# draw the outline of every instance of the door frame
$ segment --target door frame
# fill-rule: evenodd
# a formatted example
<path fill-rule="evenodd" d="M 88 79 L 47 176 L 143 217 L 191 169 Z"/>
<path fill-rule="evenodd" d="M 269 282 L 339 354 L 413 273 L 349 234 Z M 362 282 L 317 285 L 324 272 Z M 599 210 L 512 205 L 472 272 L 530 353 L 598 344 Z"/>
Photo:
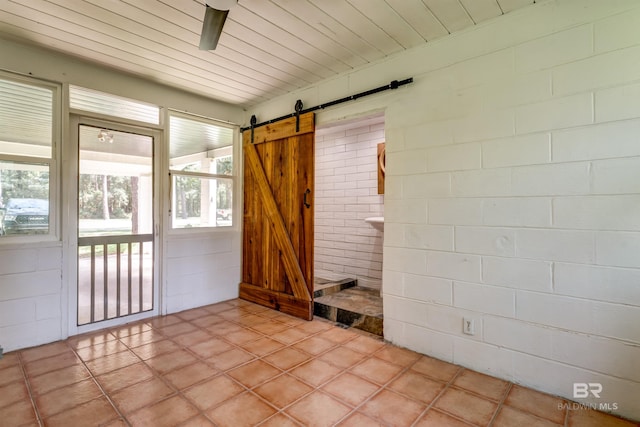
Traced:
<path fill-rule="evenodd" d="M 62 257 L 65 263 L 68 287 L 68 294 L 66 311 L 68 315 L 68 336 L 112 327 L 163 314 L 162 300 L 163 290 L 162 269 L 163 224 L 162 220 L 163 204 L 162 190 L 163 184 L 162 162 L 163 132 L 159 126 L 134 124 L 107 117 L 70 113 L 69 118 L 68 140 L 63 165 L 63 228 L 64 232 Z M 78 205 L 79 149 L 79 125 L 85 125 L 150 136 L 153 140 L 153 207 L 154 263 L 153 267 L 154 305 L 153 310 L 79 326 L 77 325 L 78 281 Z"/>

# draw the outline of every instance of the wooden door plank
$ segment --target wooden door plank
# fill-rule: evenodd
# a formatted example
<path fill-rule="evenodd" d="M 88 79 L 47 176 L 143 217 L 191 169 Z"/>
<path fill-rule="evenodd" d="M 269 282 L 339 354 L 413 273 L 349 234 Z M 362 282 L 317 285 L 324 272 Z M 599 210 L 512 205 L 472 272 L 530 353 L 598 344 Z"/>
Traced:
<path fill-rule="evenodd" d="M 253 144 L 259 144 L 282 139 L 298 135 L 309 133 L 313 133 L 315 128 L 314 114 L 313 112 L 300 115 L 299 131 L 296 131 L 296 118 L 292 117 L 273 124 L 269 124 L 255 128 L 254 133 Z M 251 130 L 243 132 L 243 144 L 251 143 Z"/>
<path fill-rule="evenodd" d="M 278 245 L 281 255 L 285 270 L 289 279 L 294 296 L 305 301 L 312 301 L 311 295 L 289 236 L 286 229 L 284 222 L 274 198 L 255 146 L 249 143 L 244 145 L 245 152 L 246 166 L 252 174 L 255 180 L 255 187 L 260 195 L 264 212 L 269 221 L 273 231 L 273 235 Z"/>
<path fill-rule="evenodd" d="M 313 301 L 308 301 L 283 293 L 263 288 L 244 282 L 240 284 L 239 297 L 246 300 L 298 317 L 308 320 L 312 320 L 313 316 Z"/>

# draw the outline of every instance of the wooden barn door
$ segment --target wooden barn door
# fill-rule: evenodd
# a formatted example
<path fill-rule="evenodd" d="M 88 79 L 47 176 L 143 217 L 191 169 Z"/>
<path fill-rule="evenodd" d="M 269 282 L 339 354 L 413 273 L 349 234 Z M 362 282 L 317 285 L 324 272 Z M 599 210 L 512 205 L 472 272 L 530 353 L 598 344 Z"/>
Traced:
<path fill-rule="evenodd" d="M 254 129 L 252 142 L 251 131 L 243 132 L 244 174 L 243 266 L 240 298 L 247 300 L 308 320 L 313 318 L 313 255 L 314 211 L 313 202 L 315 126 L 313 112 L 299 116 L 299 124 L 296 118 L 290 118 Z"/>

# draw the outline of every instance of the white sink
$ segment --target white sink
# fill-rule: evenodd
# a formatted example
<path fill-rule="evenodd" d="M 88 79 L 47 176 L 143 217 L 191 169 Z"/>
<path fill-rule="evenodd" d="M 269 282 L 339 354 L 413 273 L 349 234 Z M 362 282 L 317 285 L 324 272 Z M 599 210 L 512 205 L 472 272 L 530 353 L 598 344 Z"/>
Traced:
<path fill-rule="evenodd" d="M 384 217 L 369 217 L 364 219 L 364 221 L 368 223 L 377 230 L 382 231 L 384 230 Z"/>

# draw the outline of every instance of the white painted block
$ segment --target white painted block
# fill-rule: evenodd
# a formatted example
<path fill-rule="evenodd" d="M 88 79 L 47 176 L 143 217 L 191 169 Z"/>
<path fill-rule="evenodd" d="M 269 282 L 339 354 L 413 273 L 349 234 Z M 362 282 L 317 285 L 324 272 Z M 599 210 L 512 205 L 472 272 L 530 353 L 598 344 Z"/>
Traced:
<path fill-rule="evenodd" d="M 453 298 L 454 306 L 471 311 L 508 317 L 513 317 L 515 314 L 515 291 L 511 289 L 501 287 L 482 285 L 471 283 L 455 281 L 453 287 Z"/>
<path fill-rule="evenodd" d="M 619 14 L 597 22 L 594 25 L 595 52 L 601 52 L 615 50 L 640 44 L 640 34 L 637 30 L 640 26 L 640 8 L 623 14 Z"/>
<path fill-rule="evenodd" d="M 515 48 L 515 58 L 516 70 L 519 72 L 528 72 L 551 67 L 570 62 L 592 55 L 593 49 L 593 30 L 591 25 L 584 25 L 552 34 L 520 45 Z"/>
<path fill-rule="evenodd" d="M 636 119 L 594 125 L 590 126 L 553 132 L 552 137 L 552 156 L 554 162 L 565 162 L 635 156 L 640 156 L 640 120 Z"/>
<path fill-rule="evenodd" d="M 590 163 L 578 163 L 558 164 L 534 166 L 526 166 L 513 169 L 512 178 L 512 187 L 513 193 L 522 196 L 576 195 L 587 194 L 590 192 Z"/>
<path fill-rule="evenodd" d="M 513 258 L 482 257 L 482 267 L 483 283 L 494 285 L 504 286 L 512 288 L 546 292 L 552 292 L 552 262 Z"/>
<path fill-rule="evenodd" d="M 456 252 L 468 253 L 486 255 L 511 256 L 515 256 L 515 230 L 507 228 L 487 227 L 475 227 L 455 226 L 455 248 Z"/>
<path fill-rule="evenodd" d="M 480 313 L 452 307 L 435 304 L 426 304 L 427 308 L 427 327 L 438 332 L 446 333 L 452 336 L 458 336 L 480 341 L 483 340 L 483 332 L 482 317 Z M 473 317 L 475 321 L 475 336 L 467 335 L 463 333 L 463 317 Z"/>
<path fill-rule="evenodd" d="M 391 153 L 386 153 L 386 165 L 388 168 L 389 174 L 395 174 L 402 175 L 426 173 L 427 171 L 427 149 L 421 149 L 419 150 L 415 150 Z"/>
<path fill-rule="evenodd" d="M 409 347 L 409 343 L 406 342 L 405 337 L 404 331 L 406 323 L 394 320 L 395 319 L 388 319 L 383 323 L 385 341 L 387 340 L 397 346 L 404 347 Z"/>
<path fill-rule="evenodd" d="M 31 298 L 24 299 L 5 301 L 0 302 L 0 327 L 22 324 L 35 321 L 36 317 L 35 300 Z"/>
<path fill-rule="evenodd" d="M 414 199 L 412 198 L 439 197 L 451 195 L 451 177 L 449 173 L 432 173 L 428 174 L 410 175 L 402 177 L 402 187 L 403 195 L 407 198 Z"/>
<path fill-rule="evenodd" d="M 403 243 L 407 248 L 453 251 L 454 245 L 454 234 L 452 226 L 424 225 L 417 225 L 409 224 L 404 226 L 403 235 L 405 239 Z M 387 231 L 385 228 L 385 241 L 388 236 Z"/>
<path fill-rule="evenodd" d="M 47 270 L 56 270 L 61 271 L 62 267 L 62 248 L 57 245 L 53 247 L 43 247 L 38 249 L 37 256 L 37 269 L 42 271 Z"/>
<path fill-rule="evenodd" d="M 455 225 L 482 225 L 482 199 L 470 199 L 458 198 L 456 199 L 430 199 L 428 202 L 428 223 L 432 224 Z"/>
<path fill-rule="evenodd" d="M 532 198 L 519 197 L 517 198 L 496 198 L 486 199 L 482 201 L 482 224 L 490 226 L 513 226 L 536 227 L 551 227 L 552 206 L 551 199 L 542 197 Z"/>
<path fill-rule="evenodd" d="M 36 320 L 56 319 L 60 319 L 62 315 L 61 310 L 61 295 L 47 295 L 38 297 L 35 301 L 36 315 Z"/>
<path fill-rule="evenodd" d="M 427 316 L 426 313 L 427 305 L 421 302 L 409 299 L 396 297 L 389 295 L 388 297 L 383 299 L 385 317 L 415 325 L 425 326 Z"/>
<path fill-rule="evenodd" d="M 553 87 L 555 95 L 562 95 L 593 90 L 636 81 L 640 70 L 640 65 L 637 60 L 640 54 L 640 46 L 632 47 L 598 55 L 583 60 L 557 67 L 553 71 Z"/>
<path fill-rule="evenodd" d="M 630 195 L 610 195 L 608 196 L 591 196 L 581 197 L 559 198 L 553 200 L 553 227 L 578 229 L 640 231 L 640 196 Z"/>
<path fill-rule="evenodd" d="M 621 267 L 640 268 L 640 233 L 634 232 L 598 232 L 595 239 L 596 245 L 596 256 L 595 263 L 601 265 Z"/>
<path fill-rule="evenodd" d="M 520 320 L 553 327 L 574 331 L 588 333 L 593 330 L 593 312 L 592 303 L 587 300 L 542 293 L 523 291 L 517 291 L 516 296 L 516 318 Z"/>
<path fill-rule="evenodd" d="M 552 79 L 550 70 L 546 70 L 530 73 L 517 75 L 509 79 L 504 79 L 489 85 L 483 86 L 484 99 L 483 100 L 485 107 L 491 109 L 504 109 L 511 107 L 545 101 L 552 97 Z"/>
<path fill-rule="evenodd" d="M 617 304 L 601 303 L 593 303 L 594 317 L 594 327 L 593 332 L 597 335 L 640 344 L 640 328 L 637 321 L 640 317 L 640 306 L 634 306 Z"/>
<path fill-rule="evenodd" d="M 385 247 L 384 254 L 384 264 L 386 269 L 403 272 L 419 274 L 423 274 L 426 272 L 427 260 L 427 251 L 401 248 Z"/>
<path fill-rule="evenodd" d="M 0 251 L 0 271 L 4 274 L 11 274 L 29 272 L 37 270 L 37 249 L 6 249 Z"/>
<path fill-rule="evenodd" d="M 600 372 L 606 372 L 611 375 L 635 381 L 640 381 L 640 371 L 638 367 L 638 347 L 629 345 L 618 341 L 604 338 L 584 335 L 562 331 L 556 331 L 553 336 L 553 359 L 589 370 Z"/>
<path fill-rule="evenodd" d="M 479 141 L 510 136 L 515 134 L 515 113 L 510 109 L 505 110 L 496 110 L 488 111 L 473 115 L 465 118 L 452 121 L 455 142 L 466 142 Z"/>
<path fill-rule="evenodd" d="M 62 339 L 63 338 L 61 318 L 57 318 L 37 321 L 35 325 L 37 332 L 34 345 L 54 342 Z"/>
<path fill-rule="evenodd" d="M 385 295 L 390 295 L 399 297 L 404 296 L 404 275 L 402 272 L 398 272 L 385 269 L 383 272 L 383 285 L 381 290 L 381 294 L 384 300 Z"/>
<path fill-rule="evenodd" d="M 406 273 L 403 274 L 404 284 L 404 295 L 405 297 L 431 303 L 447 305 L 452 305 L 453 297 L 453 283 L 451 280 L 432 277 L 421 275 L 417 275 Z M 385 279 L 385 287 L 386 285 L 386 277 Z"/>
<path fill-rule="evenodd" d="M 640 270 L 579 264 L 554 263 L 554 288 L 557 293 L 581 298 L 640 306 Z"/>
<path fill-rule="evenodd" d="M 523 106 L 516 108 L 515 113 L 515 128 L 517 133 L 521 134 L 565 128 L 584 125 L 593 123 L 593 101 L 591 93 L 585 93 Z"/>
<path fill-rule="evenodd" d="M 385 219 L 385 230 L 384 245 L 394 247 L 405 247 L 404 225 L 399 223 L 392 223 Z"/>
<path fill-rule="evenodd" d="M 3 342 L 2 344 L 4 352 L 8 352 L 35 345 L 38 345 L 34 336 L 35 326 L 35 321 L 33 323 L 14 325 L 4 327 L 0 325 L 0 336 L 2 336 Z"/>
<path fill-rule="evenodd" d="M 401 221 L 405 223 L 415 223 L 417 224 L 426 223 L 427 215 L 427 203 L 426 199 L 396 200 L 389 200 L 385 198 L 385 213 L 384 211 L 385 222 L 397 222 Z"/>
<path fill-rule="evenodd" d="M 631 157 L 633 158 L 604 160 L 593 162 L 593 169 L 592 173 L 593 177 L 592 192 L 596 194 L 619 194 L 640 193 L 640 157 Z"/>
<path fill-rule="evenodd" d="M 499 167 L 531 165 L 549 163 L 551 150 L 550 133 L 539 133 L 535 134 L 506 138 L 482 143 L 482 164 L 484 168 L 495 168 Z"/>
<path fill-rule="evenodd" d="M 475 169 L 480 169 L 482 160 L 481 155 L 481 145 L 477 143 L 471 143 L 469 144 L 459 144 L 441 147 L 437 147 L 426 150 L 427 170 L 431 172 L 437 172 Z"/>
<path fill-rule="evenodd" d="M 451 144 L 453 141 L 453 123 L 450 121 L 436 121 L 432 122 L 422 123 L 418 125 L 408 127 L 404 130 L 405 134 L 405 144 L 407 149 L 418 149 Z"/>
<path fill-rule="evenodd" d="M 513 381 L 515 377 L 513 367 L 512 352 L 504 348 L 481 342 L 460 337 L 453 337 L 453 344 L 454 358 L 453 363 L 464 366 L 477 371 L 483 373 L 509 381 Z"/>
<path fill-rule="evenodd" d="M 595 93 L 595 122 L 605 122 L 617 120 L 631 119 L 640 117 L 640 84 L 632 84 L 605 89 L 603 89 Z"/>
<path fill-rule="evenodd" d="M 455 88 L 461 88 L 479 85 L 485 83 L 489 80 L 499 80 L 511 78 L 514 72 L 514 53 L 512 49 L 503 49 L 498 51 L 467 60 L 459 64 L 454 65 L 447 70 L 448 75 L 450 73 Z"/>
<path fill-rule="evenodd" d="M 473 255 L 445 252 L 429 251 L 427 258 L 426 274 L 433 276 L 443 278 L 473 282 L 481 282 L 481 265 L 479 256 Z"/>
<path fill-rule="evenodd" d="M 0 288 L 2 291 L 0 294 L 0 301 L 7 301 L 15 299 L 34 297 L 42 295 L 46 295 L 57 294 L 61 292 L 62 284 L 60 271 L 56 270 L 49 270 L 45 271 L 39 271 L 31 273 L 0 275 Z"/>
<path fill-rule="evenodd" d="M 552 340 L 554 329 L 517 320 L 508 318 L 492 316 L 484 316 L 484 336 L 486 342 L 520 352 L 547 358 L 551 357 L 553 350 L 553 340 Z"/>
<path fill-rule="evenodd" d="M 595 242 L 595 238 L 594 233 L 586 231 L 553 230 L 535 229 L 520 229 L 516 231 L 516 256 L 522 258 L 527 258 L 552 261 L 561 261 L 583 263 L 593 263 L 596 257 Z"/>
<path fill-rule="evenodd" d="M 409 349 L 449 362 L 453 362 L 453 337 L 447 334 L 440 333 L 429 329 L 409 324 L 405 324 L 404 341 Z"/>
<path fill-rule="evenodd" d="M 511 185 L 511 170 L 506 168 L 500 169 L 483 169 L 459 172 L 454 172 L 451 174 L 452 178 L 451 186 L 453 195 L 464 197 L 478 197 L 507 196 L 512 194 Z"/>

